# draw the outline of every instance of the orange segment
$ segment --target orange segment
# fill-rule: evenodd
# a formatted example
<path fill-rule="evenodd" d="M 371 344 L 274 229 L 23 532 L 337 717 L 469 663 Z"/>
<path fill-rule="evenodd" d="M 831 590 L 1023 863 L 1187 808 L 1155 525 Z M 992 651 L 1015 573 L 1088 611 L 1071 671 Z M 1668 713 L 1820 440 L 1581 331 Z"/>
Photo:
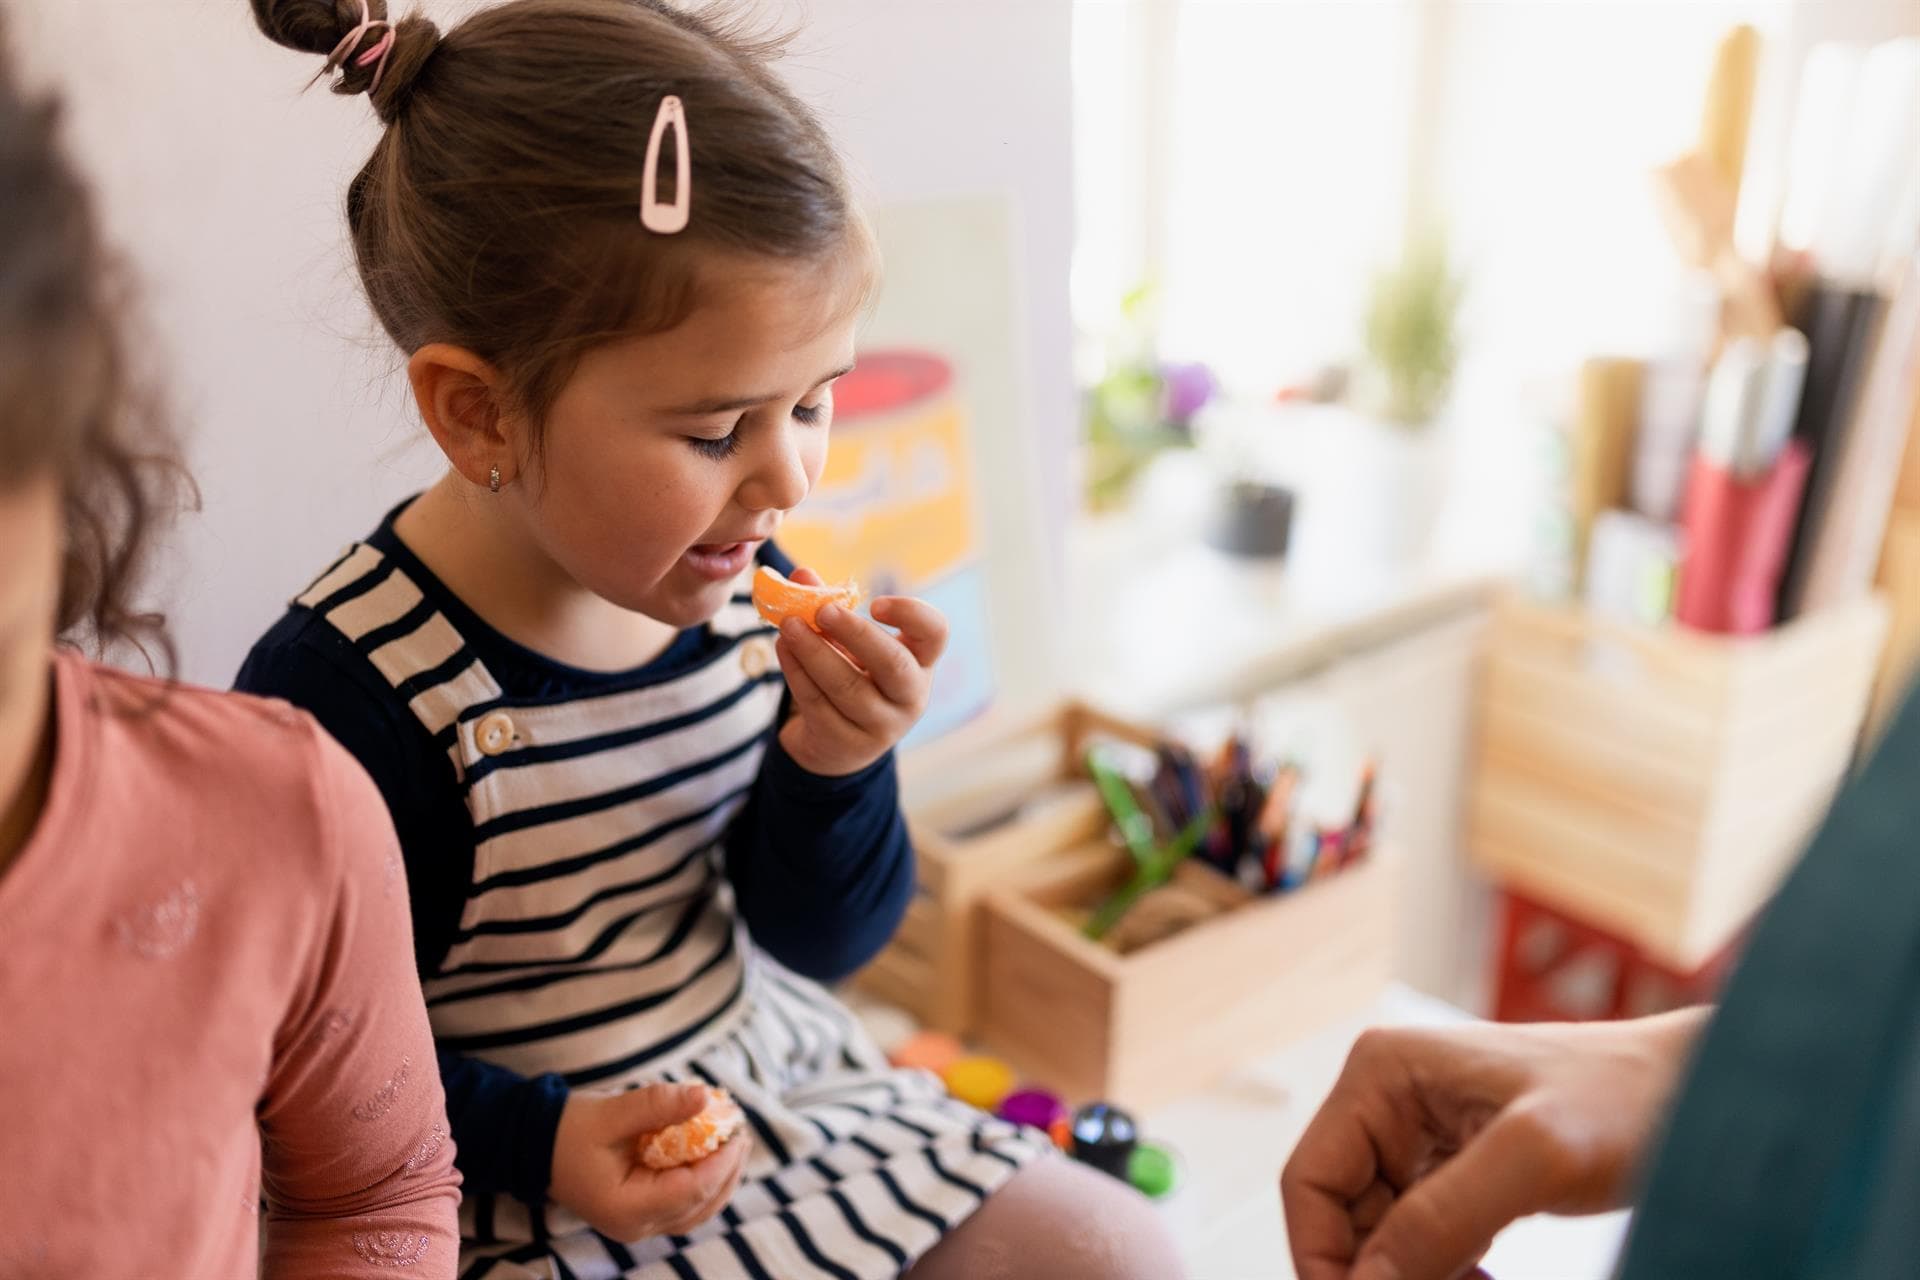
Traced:
<path fill-rule="evenodd" d="M 788 619 L 797 617 L 818 632 L 817 613 L 827 603 L 837 603 L 850 610 L 858 608 L 861 599 L 857 584 L 850 582 L 839 584 L 806 585 L 792 581 L 770 566 L 761 565 L 752 582 L 752 599 L 758 613 L 776 628 Z"/>
<path fill-rule="evenodd" d="M 739 1132 L 744 1124 L 744 1113 L 725 1090 L 709 1087 L 707 1104 L 699 1114 L 688 1120 L 645 1136 L 640 1140 L 640 1158 L 650 1169 L 663 1170 L 693 1163 L 710 1155 Z"/>

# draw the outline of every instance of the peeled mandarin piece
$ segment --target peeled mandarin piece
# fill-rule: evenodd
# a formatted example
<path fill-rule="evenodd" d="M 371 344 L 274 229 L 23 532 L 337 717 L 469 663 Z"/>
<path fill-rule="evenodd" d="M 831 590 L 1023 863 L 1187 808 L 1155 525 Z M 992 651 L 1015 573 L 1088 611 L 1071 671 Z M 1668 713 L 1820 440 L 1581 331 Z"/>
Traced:
<path fill-rule="evenodd" d="M 815 630 L 819 630 L 817 616 L 820 609 L 829 603 L 837 603 L 850 610 L 859 607 L 859 591 L 855 583 L 810 585 L 794 582 L 770 566 L 762 565 L 753 578 L 752 597 L 756 609 L 762 618 L 777 627 L 790 618 L 798 618 Z"/>
<path fill-rule="evenodd" d="M 962 1058 L 950 1064 L 942 1074 L 950 1093 L 957 1099 L 983 1111 L 993 1112 L 1013 1089 L 1016 1079 L 1011 1068 L 1000 1060 L 983 1056 Z"/>
<path fill-rule="evenodd" d="M 724 1090 L 708 1087 L 706 1107 L 694 1117 L 648 1135 L 641 1140 L 640 1155 L 642 1162 L 652 1169 L 663 1170 L 693 1163 L 710 1155 L 739 1132 L 744 1124 L 744 1113 Z"/>

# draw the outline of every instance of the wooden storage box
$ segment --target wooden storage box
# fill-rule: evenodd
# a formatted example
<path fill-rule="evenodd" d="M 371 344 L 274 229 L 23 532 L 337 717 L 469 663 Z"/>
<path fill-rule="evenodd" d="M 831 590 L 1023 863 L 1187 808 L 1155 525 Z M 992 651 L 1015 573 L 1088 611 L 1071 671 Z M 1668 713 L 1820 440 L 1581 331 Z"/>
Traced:
<path fill-rule="evenodd" d="M 1477 865 L 1505 885 L 1631 942 L 1680 972 L 1692 971 L 1723 947 L 1762 905 L 1822 814 L 1851 759 L 1868 701 L 1885 629 L 1885 610 L 1877 599 L 1864 599 L 1753 637 L 1719 637 L 1676 628 L 1648 629 L 1596 619 L 1581 611 L 1503 601 L 1491 627 L 1479 698 L 1478 746 L 1469 799 L 1468 846 Z"/>
<path fill-rule="evenodd" d="M 1104 736 L 1147 744 L 1156 740 L 1151 730 L 1109 717 L 1080 703 L 1066 703 L 1015 724 L 962 733 L 915 756 L 902 767 L 909 790 L 934 797 L 908 806 L 908 820 L 917 856 L 917 890 L 895 939 L 855 980 L 855 985 L 914 1014 L 923 1025 L 959 1036 L 977 1030 L 982 901 L 987 892 L 1021 883 L 1053 854 L 1103 839 L 1110 820 L 1083 763 L 1089 739 Z"/>
<path fill-rule="evenodd" d="M 1089 844 L 1049 861 L 1048 874 L 1020 889 L 995 892 L 987 901 L 981 1037 L 1025 1075 L 1077 1101 L 1107 1099 L 1141 1109 L 1206 1086 L 1249 1062 L 1372 1002 L 1388 978 L 1393 942 L 1393 868 L 1388 849 L 1377 849 L 1364 861 L 1285 896 L 1254 898 L 1210 869 L 1189 862 L 1179 870 L 1182 878 L 1207 878 L 1244 904 L 1124 957 L 1088 939 L 1056 912 L 1059 907 L 1090 905 L 1125 879 L 1133 866 L 1124 851 Z"/>

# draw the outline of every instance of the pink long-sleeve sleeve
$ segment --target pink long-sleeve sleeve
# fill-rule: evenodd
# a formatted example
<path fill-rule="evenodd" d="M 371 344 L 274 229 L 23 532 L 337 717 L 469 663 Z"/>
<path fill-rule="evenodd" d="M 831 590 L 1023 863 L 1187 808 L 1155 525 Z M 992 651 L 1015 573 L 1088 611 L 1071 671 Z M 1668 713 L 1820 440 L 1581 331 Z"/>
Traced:
<path fill-rule="evenodd" d="M 386 814 L 371 781 L 310 719 L 284 704 L 154 683 L 93 667 L 70 655 L 55 661 L 55 755 L 44 809 L 30 839 L 0 878 L 0 1280 L 109 1276 L 242 1280 L 258 1274 L 264 1226 L 266 1275 L 276 1280 L 404 1275 L 449 1280 L 457 1273 L 457 1181 L 425 1011 L 413 970 L 406 888 Z"/>
<path fill-rule="evenodd" d="M 329 919 L 314 940 L 312 963 L 291 1016 L 276 1044 L 274 1064 L 259 1111 L 264 1143 L 263 1183 L 269 1207 L 266 1278 L 382 1274 L 398 1266 L 416 1274 L 453 1276 L 458 1255 L 454 1221 L 458 1186 L 431 1036 L 414 969 L 405 878 L 387 810 L 374 785 L 344 751 L 324 738 L 316 740 L 314 777 L 315 821 L 339 868 Z"/>

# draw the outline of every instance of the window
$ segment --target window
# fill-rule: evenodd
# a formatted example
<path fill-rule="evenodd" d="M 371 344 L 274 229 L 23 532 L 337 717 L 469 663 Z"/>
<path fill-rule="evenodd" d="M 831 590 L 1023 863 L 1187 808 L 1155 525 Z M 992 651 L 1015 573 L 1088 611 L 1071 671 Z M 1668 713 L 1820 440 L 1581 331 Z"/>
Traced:
<path fill-rule="evenodd" d="M 1651 198 L 1649 171 L 1692 141 L 1716 42 L 1734 23 L 1753 22 L 1771 48 L 1790 11 L 1784 0 L 1076 0 L 1075 63 L 1078 229 L 1073 298 L 1091 362 L 1125 292 L 1145 279 L 1156 284 L 1160 353 L 1211 363 L 1229 387 L 1257 395 L 1317 364 L 1353 355 L 1368 278 L 1428 213 L 1442 220 L 1469 284 L 1463 324 L 1469 362 L 1522 374 L 1598 351 L 1643 351 L 1674 304 L 1677 269 Z"/>

